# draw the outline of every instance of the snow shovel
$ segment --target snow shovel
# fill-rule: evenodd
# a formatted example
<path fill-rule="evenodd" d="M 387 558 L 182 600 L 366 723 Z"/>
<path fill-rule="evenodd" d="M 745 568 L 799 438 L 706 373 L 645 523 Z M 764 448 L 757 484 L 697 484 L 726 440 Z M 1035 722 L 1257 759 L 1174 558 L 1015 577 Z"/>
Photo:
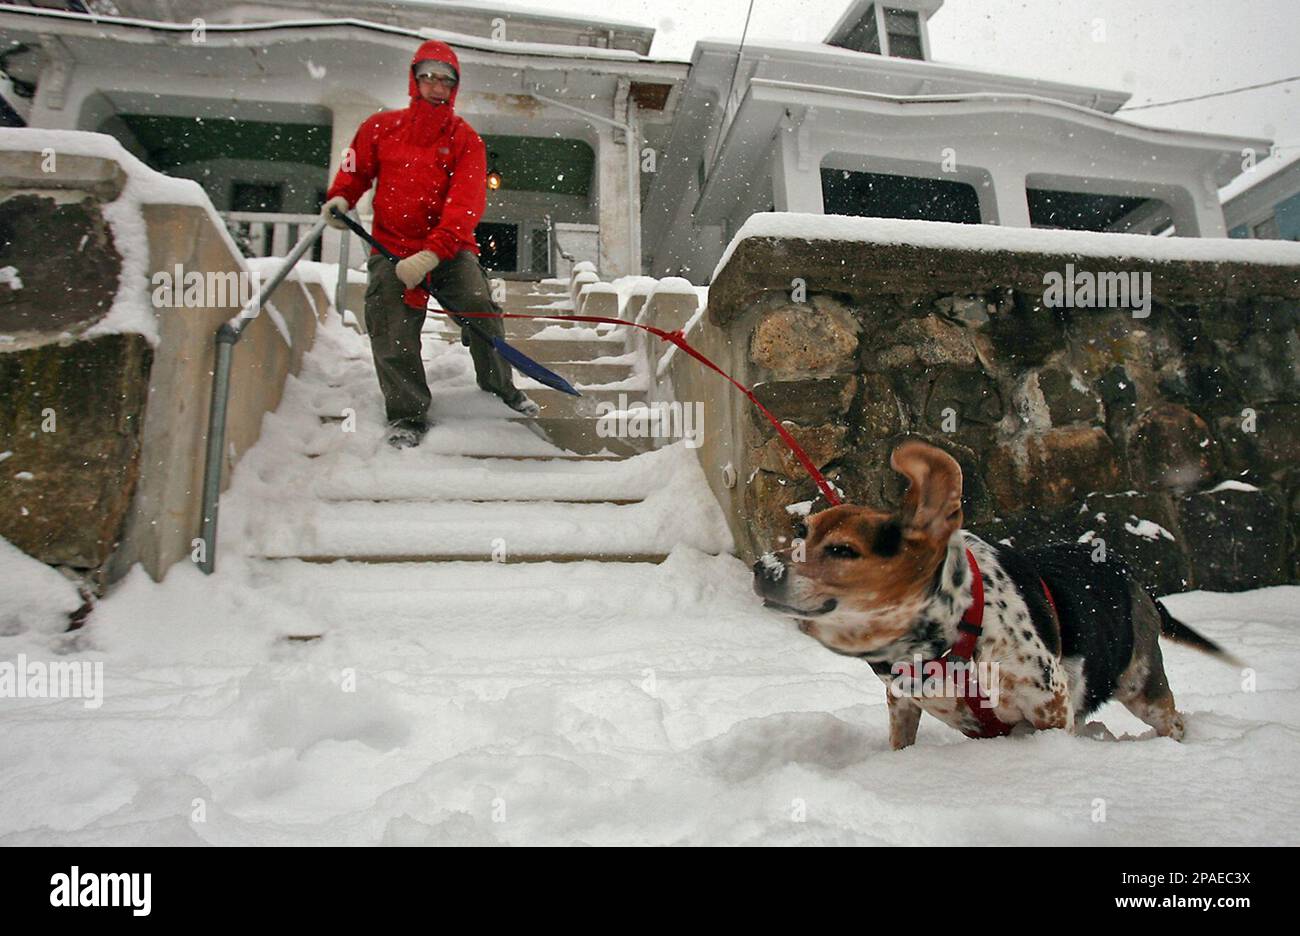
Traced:
<path fill-rule="evenodd" d="M 464 318 L 449 310 L 443 310 L 462 328 L 467 327 L 496 350 L 508 363 L 521 373 L 547 386 L 573 396 L 581 396 L 580 392 L 565 379 L 512 347 L 501 338 L 487 334 L 470 318 Z M 391 262 L 395 264 L 401 259 L 375 240 L 358 222 L 334 208 L 331 213 L 341 220 L 356 234 L 376 249 Z"/>

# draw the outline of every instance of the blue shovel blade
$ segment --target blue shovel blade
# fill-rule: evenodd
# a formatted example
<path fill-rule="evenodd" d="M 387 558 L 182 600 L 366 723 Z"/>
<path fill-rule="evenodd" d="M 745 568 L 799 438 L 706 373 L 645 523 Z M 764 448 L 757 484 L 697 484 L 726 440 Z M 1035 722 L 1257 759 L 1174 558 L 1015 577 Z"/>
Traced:
<path fill-rule="evenodd" d="M 573 387 L 567 380 L 512 347 L 500 338 L 492 337 L 492 344 L 505 360 L 521 373 L 547 386 L 573 396 L 581 396 L 580 392 Z"/>

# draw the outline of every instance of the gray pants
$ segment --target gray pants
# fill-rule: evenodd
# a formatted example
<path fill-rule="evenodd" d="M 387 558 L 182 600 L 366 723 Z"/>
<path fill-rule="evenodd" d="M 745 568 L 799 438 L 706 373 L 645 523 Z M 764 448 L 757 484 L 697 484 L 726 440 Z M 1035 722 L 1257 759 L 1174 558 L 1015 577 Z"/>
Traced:
<path fill-rule="evenodd" d="M 365 317 L 380 387 L 384 397 L 388 422 L 425 423 L 431 398 L 421 355 L 421 332 L 427 312 L 406 305 L 402 297 L 405 288 L 394 272 L 394 264 L 379 254 L 372 254 L 367 261 L 369 278 L 365 294 Z M 487 278 L 473 252 L 465 250 L 451 260 L 440 263 L 431 276 L 432 293 L 445 310 L 471 312 L 502 312 L 492 298 Z M 467 328 L 462 330 L 462 340 L 468 345 L 475 368 L 477 385 L 513 404 L 522 394 L 513 384 L 511 368 L 489 343 Z M 486 335 L 505 337 L 502 318 L 470 318 Z"/>

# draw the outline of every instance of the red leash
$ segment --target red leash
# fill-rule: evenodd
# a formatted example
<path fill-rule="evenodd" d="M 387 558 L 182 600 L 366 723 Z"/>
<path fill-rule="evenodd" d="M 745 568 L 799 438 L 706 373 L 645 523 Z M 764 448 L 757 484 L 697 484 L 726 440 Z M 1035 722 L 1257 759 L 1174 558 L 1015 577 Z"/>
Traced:
<path fill-rule="evenodd" d="M 671 332 L 648 325 L 615 318 L 596 316 L 584 316 L 536 315 L 517 313 L 468 312 L 453 312 L 442 308 L 433 311 L 462 317 L 541 319 L 562 322 L 578 321 L 615 324 L 640 328 L 674 345 L 727 379 L 744 394 L 768 419 L 832 506 L 842 504 L 835 490 L 820 472 L 803 449 L 772 413 L 759 401 L 751 390 L 740 383 L 691 346 L 680 329 Z"/>

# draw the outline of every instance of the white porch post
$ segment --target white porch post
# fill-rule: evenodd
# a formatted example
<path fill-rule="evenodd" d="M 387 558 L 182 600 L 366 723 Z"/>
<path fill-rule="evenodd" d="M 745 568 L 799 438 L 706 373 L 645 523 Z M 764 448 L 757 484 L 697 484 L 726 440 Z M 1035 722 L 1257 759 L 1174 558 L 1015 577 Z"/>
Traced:
<path fill-rule="evenodd" d="M 626 222 L 628 233 L 626 275 L 642 275 L 640 150 L 641 132 L 638 109 L 631 95 L 631 81 L 626 78 L 619 78 L 615 100 L 615 119 L 623 122 L 628 129 L 623 130 L 626 183 L 628 193 Z"/>
<path fill-rule="evenodd" d="M 1025 228 L 1031 227 L 1025 175 L 1022 171 L 1005 169 L 990 168 L 992 187 L 979 192 L 980 209 L 983 223 L 994 223 L 1001 226 Z"/>
<path fill-rule="evenodd" d="M 1211 178 L 1201 179 L 1200 191 L 1183 189 L 1169 199 L 1176 236 L 1207 237 L 1223 238 L 1227 236 L 1226 226 L 1217 188 Z"/>
<path fill-rule="evenodd" d="M 819 160 L 812 151 L 809 128 L 806 119 L 795 125 L 784 119 L 777 134 L 772 170 L 774 207 L 778 211 L 824 214 L 824 204 Z"/>
<path fill-rule="evenodd" d="M 372 98 L 352 93 L 345 93 L 323 102 L 331 110 L 333 118 L 331 134 L 330 159 L 326 185 L 331 184 L 341 164 L 345 152 L 351 144 L 357 130 L 362 122 L 380 109 L 380 104 Z M 322 240 L 322 259 L 327 262 L 337 262 L 339 253 L 340 233 L 327 228 Z M 371 205 L 372 195 L 367 192 L 353 208 L 368 228 L 372 215 Z M 349 254 L 349 266 L 362 268 L 370 249 L 360 250 L 355 242 Z"/>
<path fill-rule="evenodd" d="M 630 241 L 634 197 L 639 197 L 639 193 L 628 191 L 631 185 L 627 144 L 615 141 L 616 134 L 625 135 L 611 127 L 600 125 L 595 128 L 598 143 L 596 157 L 597 168 L 596 191 L 599 232 L 597 265 L 603 277 L 608 279 L 640 273 L 639 255 L 633 262 L 632 251 L 640 249 Z M 630 142 L 635 148 L 635 139 Z"/>

